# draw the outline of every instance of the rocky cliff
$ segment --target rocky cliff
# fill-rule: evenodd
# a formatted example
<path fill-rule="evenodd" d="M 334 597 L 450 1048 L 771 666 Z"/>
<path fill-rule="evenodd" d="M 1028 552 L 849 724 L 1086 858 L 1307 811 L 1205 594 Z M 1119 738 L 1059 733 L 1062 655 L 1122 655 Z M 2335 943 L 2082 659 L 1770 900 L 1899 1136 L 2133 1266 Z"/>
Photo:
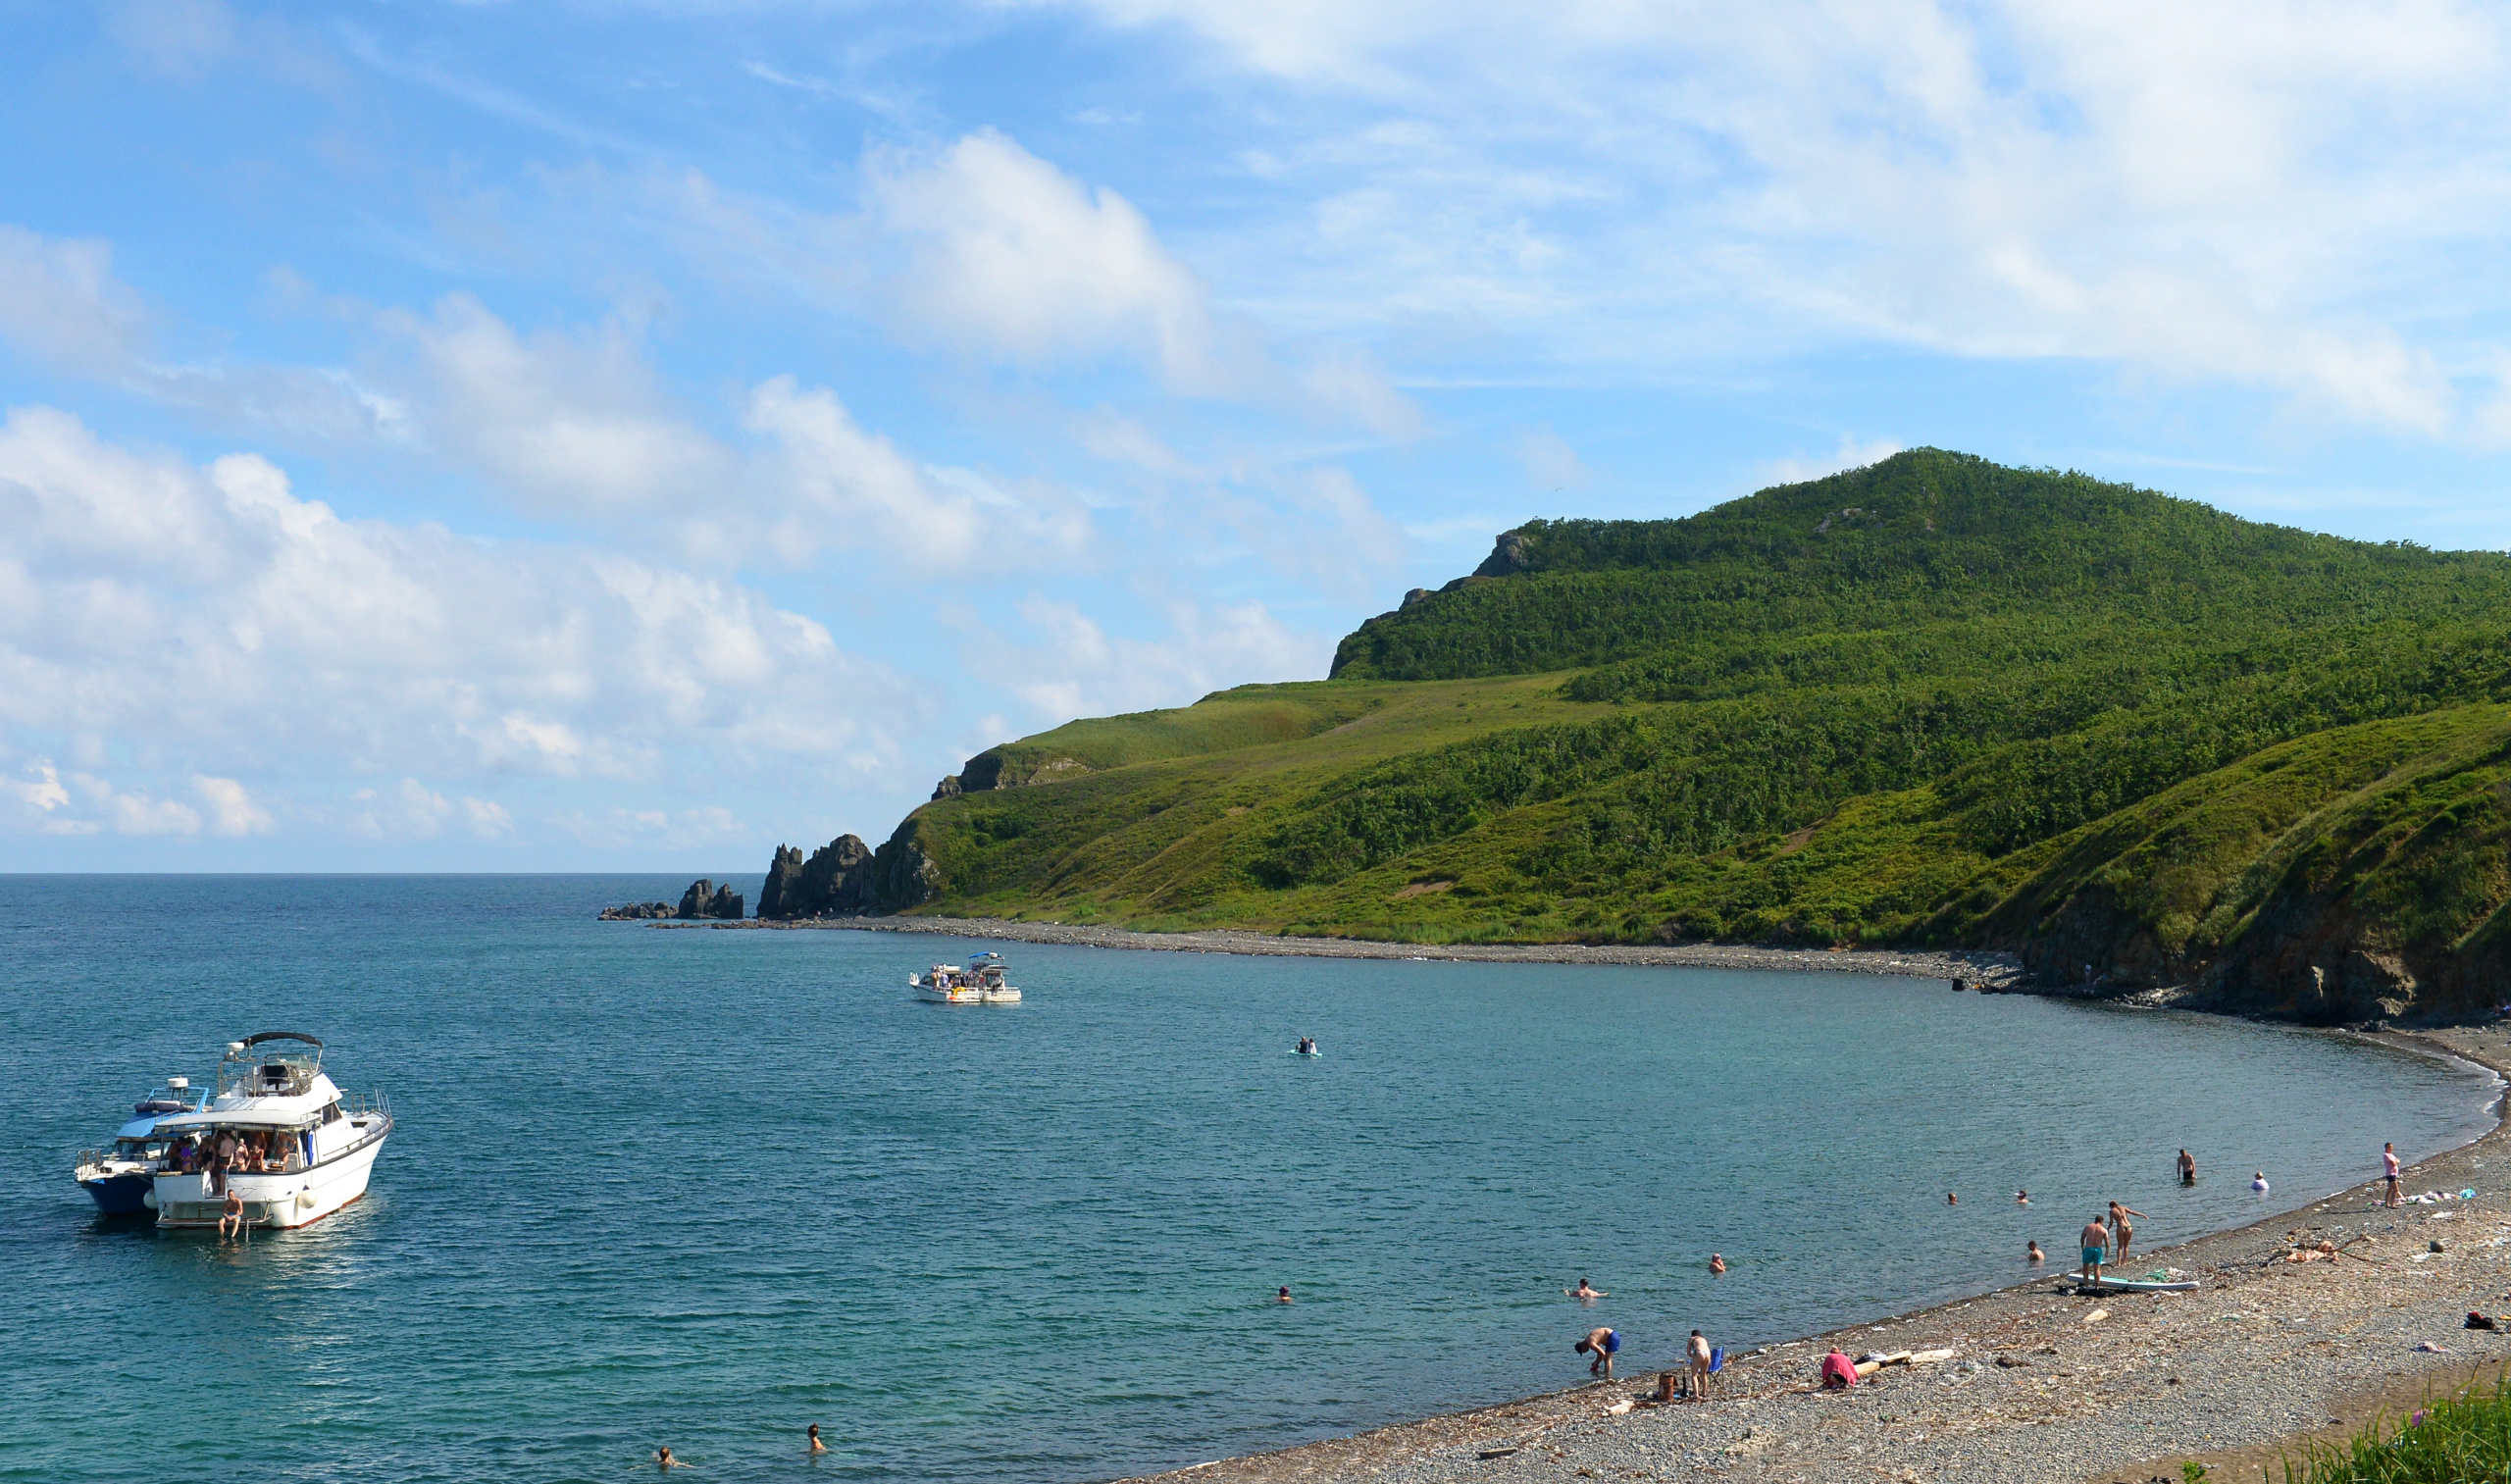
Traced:
<path fill-rule="evenodd" d="M 677 907 L 663 901 L 633 903 L 605 908 L 598 914 L 599 920 L 704 919 L 741 919 L 744 913 L 745 898 L 727 885 L 719 887 L 710 880 L 700 878 L 687 890 Z"/>
<path fill-rule="evenodd" d="M 844 834 L 805 857 L 798 847 L 780 844 L 772 858 L 757 908 L 761 920 L 791 920 L 882 914 L 921 905 L 940 894 L 941 873 L 917 841 L 917 820 L 911 815 L 877 851 L 853 834 Z"/>

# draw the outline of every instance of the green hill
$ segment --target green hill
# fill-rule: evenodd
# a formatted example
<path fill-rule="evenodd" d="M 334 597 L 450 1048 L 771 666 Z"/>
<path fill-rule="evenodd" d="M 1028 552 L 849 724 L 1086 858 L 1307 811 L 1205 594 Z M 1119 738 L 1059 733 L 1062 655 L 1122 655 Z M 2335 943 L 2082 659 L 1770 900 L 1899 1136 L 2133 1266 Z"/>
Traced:
<path fill-rule="evenodd" d="M 2202 986 L 2216 1002 L 2326 1021 L 2461 1011 L 2501 998 L 2511 784 L 2511 557 L 2357 542 L 2253 523 L 2144 489 L 1920 449 L 1835 478 L 1774 488 L 1679 521 L 1539 521 L 1504 535 L 1478 574 L 1408 599 L 1343 640 L 1329 681 L 1237 688 L 1179 710 L 1079 722 L 980 754 L 881 849 L 884 904 L 897 909 L 1427 941 L 1685 941 L 1955 945 L 2016 950 L 2046 977 Z"/>

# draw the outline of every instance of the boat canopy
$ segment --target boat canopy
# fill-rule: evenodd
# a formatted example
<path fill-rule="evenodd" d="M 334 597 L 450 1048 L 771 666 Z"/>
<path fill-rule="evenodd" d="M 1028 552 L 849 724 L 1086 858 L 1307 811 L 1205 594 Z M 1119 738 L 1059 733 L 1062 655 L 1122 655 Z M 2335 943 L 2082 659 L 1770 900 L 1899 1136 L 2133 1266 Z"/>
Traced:
<path fill-rule="evenodd" d="M 285 1040 L 305 1043 L 319 1049 L 324 1047 L 324 1043 L 316 1037 L 302 1033 L 283 1031 L 271 1031 L 257 1034 L 246 1039 L 240 1044 L 247 1048 L 278 1040 Z"/>

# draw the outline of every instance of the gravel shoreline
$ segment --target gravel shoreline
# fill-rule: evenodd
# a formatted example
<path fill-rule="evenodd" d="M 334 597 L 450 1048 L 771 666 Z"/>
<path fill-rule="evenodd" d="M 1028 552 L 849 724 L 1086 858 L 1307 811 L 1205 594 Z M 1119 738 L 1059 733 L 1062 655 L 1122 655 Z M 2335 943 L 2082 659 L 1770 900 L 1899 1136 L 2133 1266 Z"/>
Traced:
<path fill-rule="evenodd" d="M 656 926 L 683 929 L 792 931 L 830 930 L 924 934 L 1113 948 L 1274 956 L 1665 966 L 1890 974 L 1962 981 L 1995 990 L 2021 990 L 2028 981 L 2022 965 L 2010 954 L 1959 950 L 1823 950 L 1711 945 L 1649 946 L 1529 945 L 1419 945 L 1345 939 L 1294 937 L 1230 930 L 1153 934 L 1113 927 L 985 918 L 888 916 L 779 921 L 667 922 Z"/>
<path fill-rule="evenodd" d="M 1151 1476 L 1161 1484 L 1310 1484 L 1337 1479 L 1408 1484 L 1518 1484 L 1585 1479 L 1890 1480 L 1982 1479 L 2014 1484 L 2149 1484 L 2179 1479 L 2182 1460 L 2206 1462 L 2218 1478 L 2240 1479 L 2297 1450 L 2511 1365 L 2511 1334 L 2464 1330 L 2463 1314 L 2511 1301 L 2511 1126 L 2500 1123 L 2478 1140 L 2411 1166 L 2408 1191 L 2477 1189 L 2476 1200 L 2384 1210 L 2367 1185 L 2231 1230 L 2136 1256 L 2134 1271 L 2170 1266 L 2203 1284 L 2192 1294 L 2078 1296 L 2049 1278 L 1730 1357 L 1720 1392 L 1707 1403 L 1646 1406 L 1656 1370 L 1679 1357 L 1624 1353 L 1624 1378 Z M 903 932 L 1124 948 L 1310 956 L 1838 971 L 1960 980 L 1995 991 L 2031 992 L 2026 974 L 2007 955 L 1881 950 L 1825 951 L 1697 945 L 1657 947 L 1410 945 L 1227 932 L 1154 934 L 1089 925 L 920 917 L 701 926 Z M 1952 1351 L 1941 1360 L 1889 1367 L 1848 1394 L 1822 1394 L 1811 1385 L 1815 1363 L 1833 1340 L 1853 1354 Z M 2384 1040 L 2511 1074 L 2511 1027 L 2438 1030 Z M 2294 1244 L 2340 1243 L 2344 1255 L 2297 1264 L 2281 1260 Z"/>

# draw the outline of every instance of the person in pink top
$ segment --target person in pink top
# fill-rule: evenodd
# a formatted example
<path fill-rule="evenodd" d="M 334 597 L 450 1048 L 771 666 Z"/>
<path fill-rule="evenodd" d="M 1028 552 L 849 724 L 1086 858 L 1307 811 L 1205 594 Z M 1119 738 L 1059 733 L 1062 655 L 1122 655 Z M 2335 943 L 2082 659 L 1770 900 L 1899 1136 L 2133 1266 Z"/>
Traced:
<path fill-rule="evenodd" d="M 2394 1151 L 2393 1143 L 2384 1143 L 2383 1158 L 2386 1185 L 2385 1205 L 2400 1206 L 2403 1203 L 2400 1175 L 2400 1162 Z"/>
<path fill-rule="evenodd" d="M 1835 1346 L 1821 1362 L 1820 1371 L 1822 1389 L 1838 1389 L 1856 1386 L 1859 1380 L 1854 1362 Z"/>

